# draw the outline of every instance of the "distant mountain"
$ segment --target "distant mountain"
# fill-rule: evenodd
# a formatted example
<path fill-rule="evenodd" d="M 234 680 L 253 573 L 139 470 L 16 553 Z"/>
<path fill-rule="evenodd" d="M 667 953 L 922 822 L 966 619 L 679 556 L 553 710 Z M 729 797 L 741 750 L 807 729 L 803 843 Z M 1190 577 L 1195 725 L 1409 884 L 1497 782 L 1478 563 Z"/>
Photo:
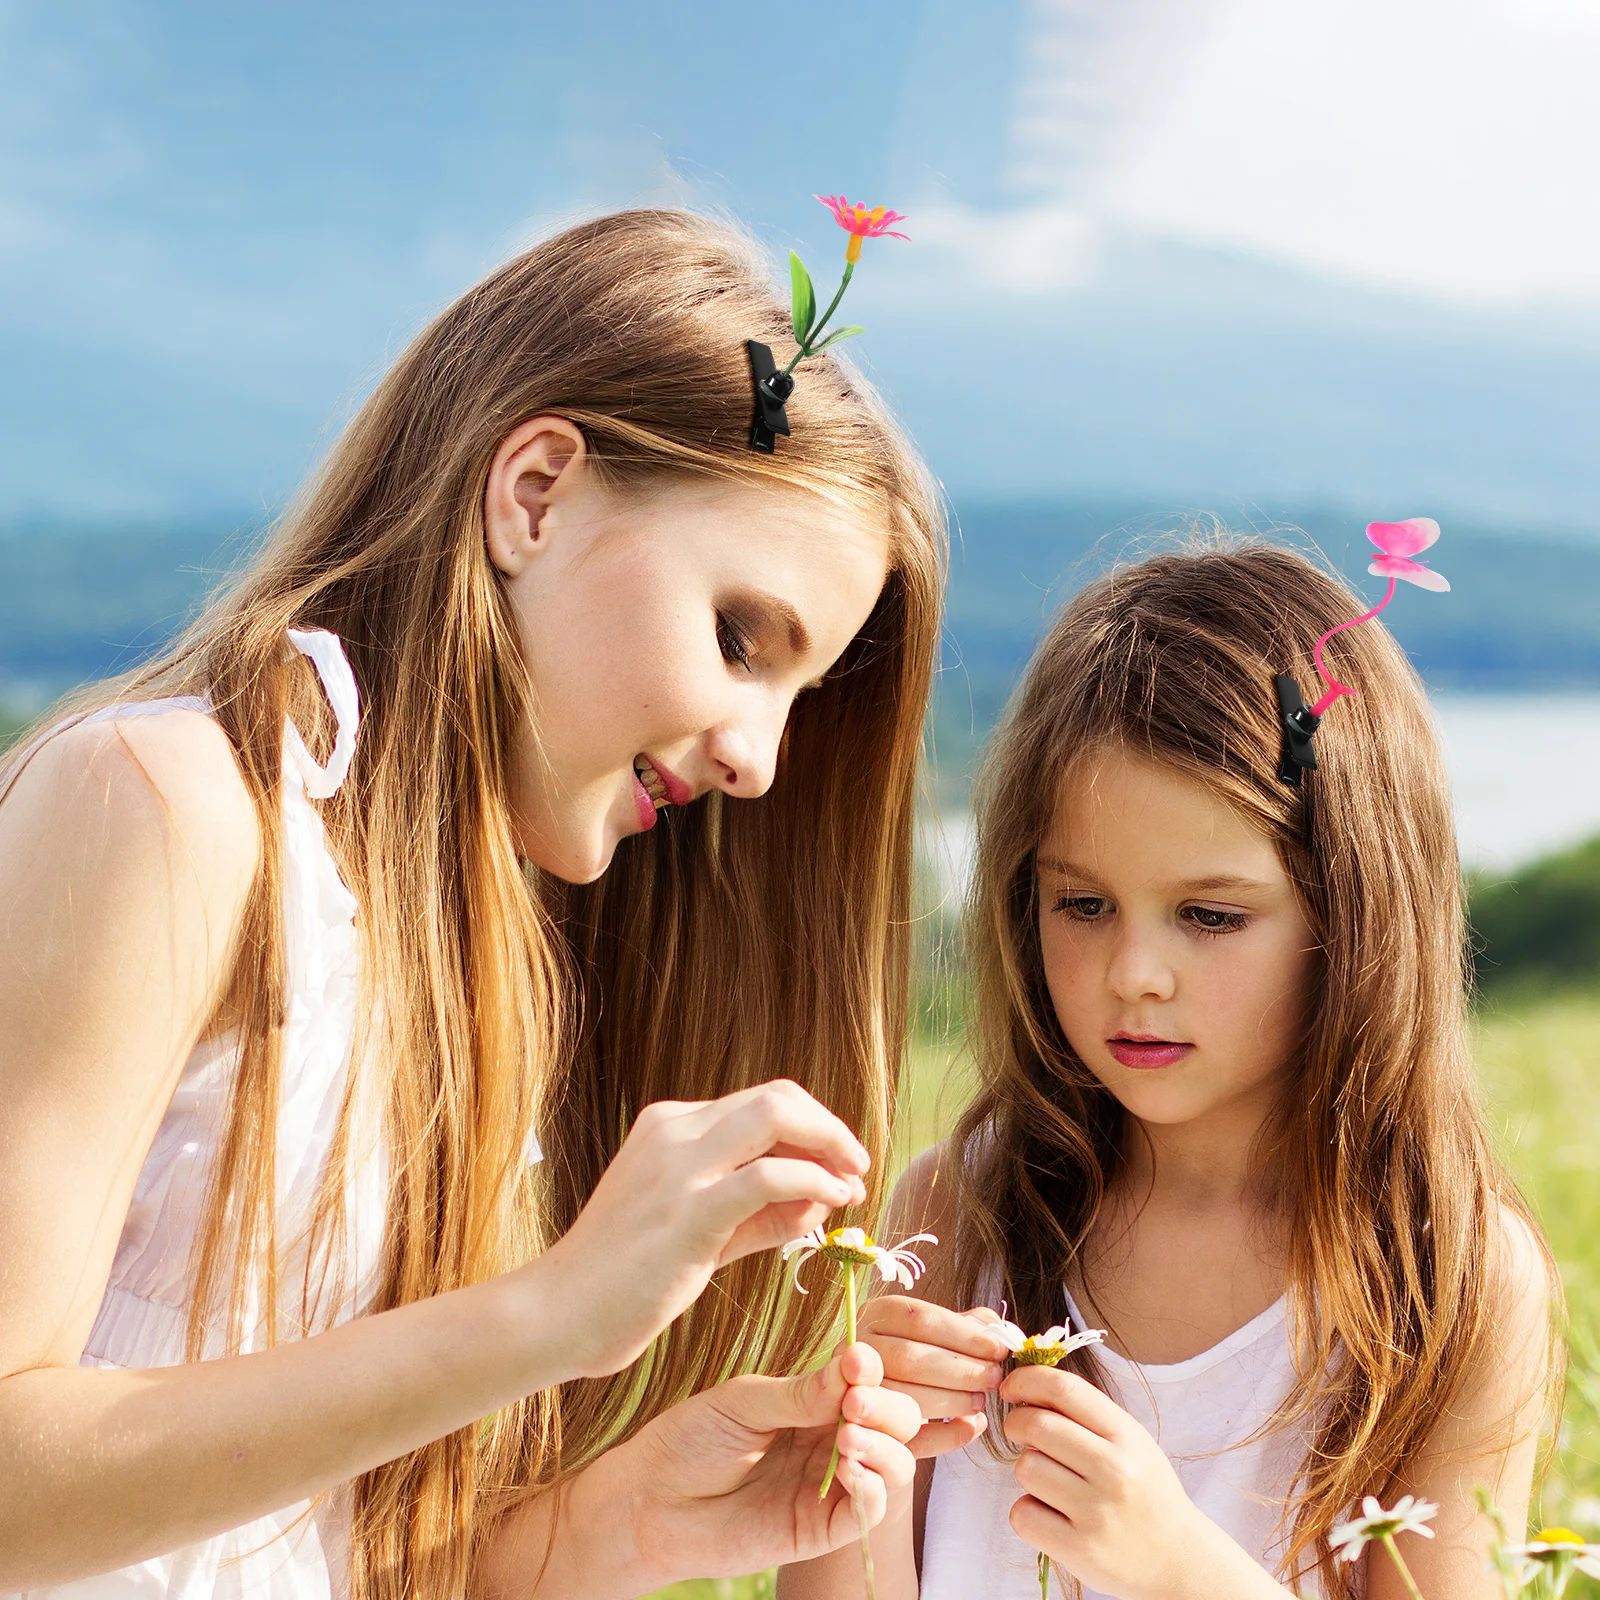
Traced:
<path fill-rule="evenodd" d="M 244 518 L 157 523 L 39 521 L 0 526 L 0 698 L 32 700 L 128 666 L 166 641 L 222 578 L 256 547 L 259 529 Z M 1113 563 L 1157 546 L 1194 516 L 1127 501 L 1066 501 L 1023 505 L 981 503 L 958 507 L 936 725 L 942 767 L 959 768 L 994 721 L 1035 641 L 1058 604 Z M 1453 583 L 1448 598 L 1403 591 L 1384 617 L 1432 687 L 1477 690 L 1539 690 L 1600 686 L 1600 545 L 1449 525 L 1434 562 Z M 1258 531 L 1321 550 L 1363 594 L 1381 595 L 1381 584 L 1364 572 L 1370 553 L 1358 518 L 1310 508 Z"/>
<path fill-rule="evenodd" d="M 973 505 L 961 512 L 954 537 L 945 647 L 935 725 L 940 767 L 946 774 L 962 768 L 998 715 L 1027 657 L 1059 605 L 1109 567 L 1170 543 L 1174 534 L 1208 517 L 1119 502 L 1069 502 L 1040 505 Z M 1450 523 L 1432 561 L 1453 584 L 1448 597 L 1403 590 L 1383 616 L 1431 688 L 1474 691 L 1555 690 L 1600 687 L 1600 546 L 1560 538 L 1502 534 Z M 1234 520 L 1232 526 L 1320 552 L 1361 592 L 1380 599 L 1384 584 L 1365 573 L 1372 551 L 1359 518 L 1314 508 L 1276 522 Z"/>

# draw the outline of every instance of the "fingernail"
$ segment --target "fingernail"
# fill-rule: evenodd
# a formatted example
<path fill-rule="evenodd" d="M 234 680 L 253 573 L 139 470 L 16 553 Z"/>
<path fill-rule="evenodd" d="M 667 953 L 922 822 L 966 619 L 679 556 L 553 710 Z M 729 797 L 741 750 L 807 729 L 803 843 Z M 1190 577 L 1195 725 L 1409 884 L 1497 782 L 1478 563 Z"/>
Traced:
<path fill-rule="evenodd" d="M 985 1368 L 984 1377 L 986 1384 L 990 1387 L 997 1387 L 1003 1380 L 1005 1374 L 1002 1366 L 998 1364 L 991 1364 Z"/>

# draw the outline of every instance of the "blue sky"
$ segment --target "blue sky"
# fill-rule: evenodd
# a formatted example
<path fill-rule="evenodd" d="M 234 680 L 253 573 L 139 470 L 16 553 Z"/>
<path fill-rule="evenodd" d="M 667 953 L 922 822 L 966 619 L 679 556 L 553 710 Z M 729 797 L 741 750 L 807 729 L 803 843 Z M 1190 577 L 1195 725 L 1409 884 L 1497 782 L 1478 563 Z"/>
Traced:
<path fill-rule="evenodd" d="M 1600 0 L 1065 0 L 850 0 L 779 9 L 709 0 L 576 6 L 283 3 L 246 9 L 180 0 L 0 0 L 0 516 L 253 512 L 289 493 L 384 364 L 426 317 L 517 246 L 588 210 L 661 201 L 729 209 L 781 254 L 795 245 L 827 279 L 841 239 L 810 194 L 838 190 L 910 212 L 913 243 L 873 245 L 854 306 L 870 331 L 857 347 L 958 499 L 1107 494 L 1229 509 L 1341 503 L 1378 515 L 1459 514 L 1496 526 L 1600 532 L 1600 247 L 1591 154 L 1599 146 Z"/>

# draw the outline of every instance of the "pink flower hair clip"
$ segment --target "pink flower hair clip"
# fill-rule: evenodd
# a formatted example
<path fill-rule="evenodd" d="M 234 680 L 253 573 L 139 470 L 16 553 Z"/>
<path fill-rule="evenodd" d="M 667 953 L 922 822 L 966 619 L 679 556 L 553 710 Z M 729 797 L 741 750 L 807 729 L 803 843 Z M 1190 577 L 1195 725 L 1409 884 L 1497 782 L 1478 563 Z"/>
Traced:
<path fill-rule="evenodd" d="M 816 294 L 808 270 L 795 252 L 790 252 L 792 325 L 798 352 L 780 371 L 769 346 L 754 340 L 746 341 L 755 387 L 756 411 L 749 440 L 751 449 L 773 454 L 776 435 L 790 436 L 785 406 L 795 387 L 794 371 L 800 362 L 866 330 L 855 324 L 827 332 L 827 324 L 839 305 L 853 275 L 865 238 L 909 238 L 892 230 L 891 224 L 906 219 L 884 206 L 870 208 L 838 196 L 813 196 L 830 210 L 839 226 L 850 234 L 841 284 L 821 317 L 816 316 Z"/>
<path fill-rule="evenodd" d="M 1314 647 L 1314 664 L 1327 689 L 1313 705 L 1306 706 L 1297 679 L 1281 674 L 1274 679 L 1286 739 L 1278 773 L 1280 780 L 1299 788 L 1302 770 L 1318 768 L 1311 740 L 1327 710 L 1340 696 L 1357 694 L 1357 690 L 1334 679 L 1323 663 L 1323 647 L 1333 634 L 1374 619 L 1390 602 L 1401 579 L 1436 592 L 1449 592 L 1449 582 L 1424 562 L 1413 559 L 1439 539 L 1439 524 L 1431 518 L 1412 518 L 1397 523 L 1375 522 L 1368 524 L 1365 533 L 1381 554 L 1369 564 L 1368 573 L 1390 579 L 1384 598 L 1370 610 L 1323 633 Z"/>

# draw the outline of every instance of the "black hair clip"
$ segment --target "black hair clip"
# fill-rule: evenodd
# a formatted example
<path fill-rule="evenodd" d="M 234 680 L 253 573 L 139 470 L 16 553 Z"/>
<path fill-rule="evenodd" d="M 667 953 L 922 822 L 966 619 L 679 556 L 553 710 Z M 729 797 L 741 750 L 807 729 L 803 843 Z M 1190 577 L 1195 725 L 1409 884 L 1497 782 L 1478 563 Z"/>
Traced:
<path fill-rule="evenodd" d="M 1303 769 L 1316 770 L 1317 764 L 1312 739 L 1322 719 L 1305 702 L 1297 680 L 1287 675 L 1277 675 L 1274 680 L 1285 739 L 1278 774 L 1281 781 L 1299 788 Z"/>
<path fill-rule="evenodd" d="M 755 391 L 756 409 L 750 436 L 750 448 L 763 453 L 774 454 L 776 434 L 791 435 L 785 405 L 795 386 L 793 374 L 778 371 L 771 347 L 751 339 L 747 345 Z"/>

